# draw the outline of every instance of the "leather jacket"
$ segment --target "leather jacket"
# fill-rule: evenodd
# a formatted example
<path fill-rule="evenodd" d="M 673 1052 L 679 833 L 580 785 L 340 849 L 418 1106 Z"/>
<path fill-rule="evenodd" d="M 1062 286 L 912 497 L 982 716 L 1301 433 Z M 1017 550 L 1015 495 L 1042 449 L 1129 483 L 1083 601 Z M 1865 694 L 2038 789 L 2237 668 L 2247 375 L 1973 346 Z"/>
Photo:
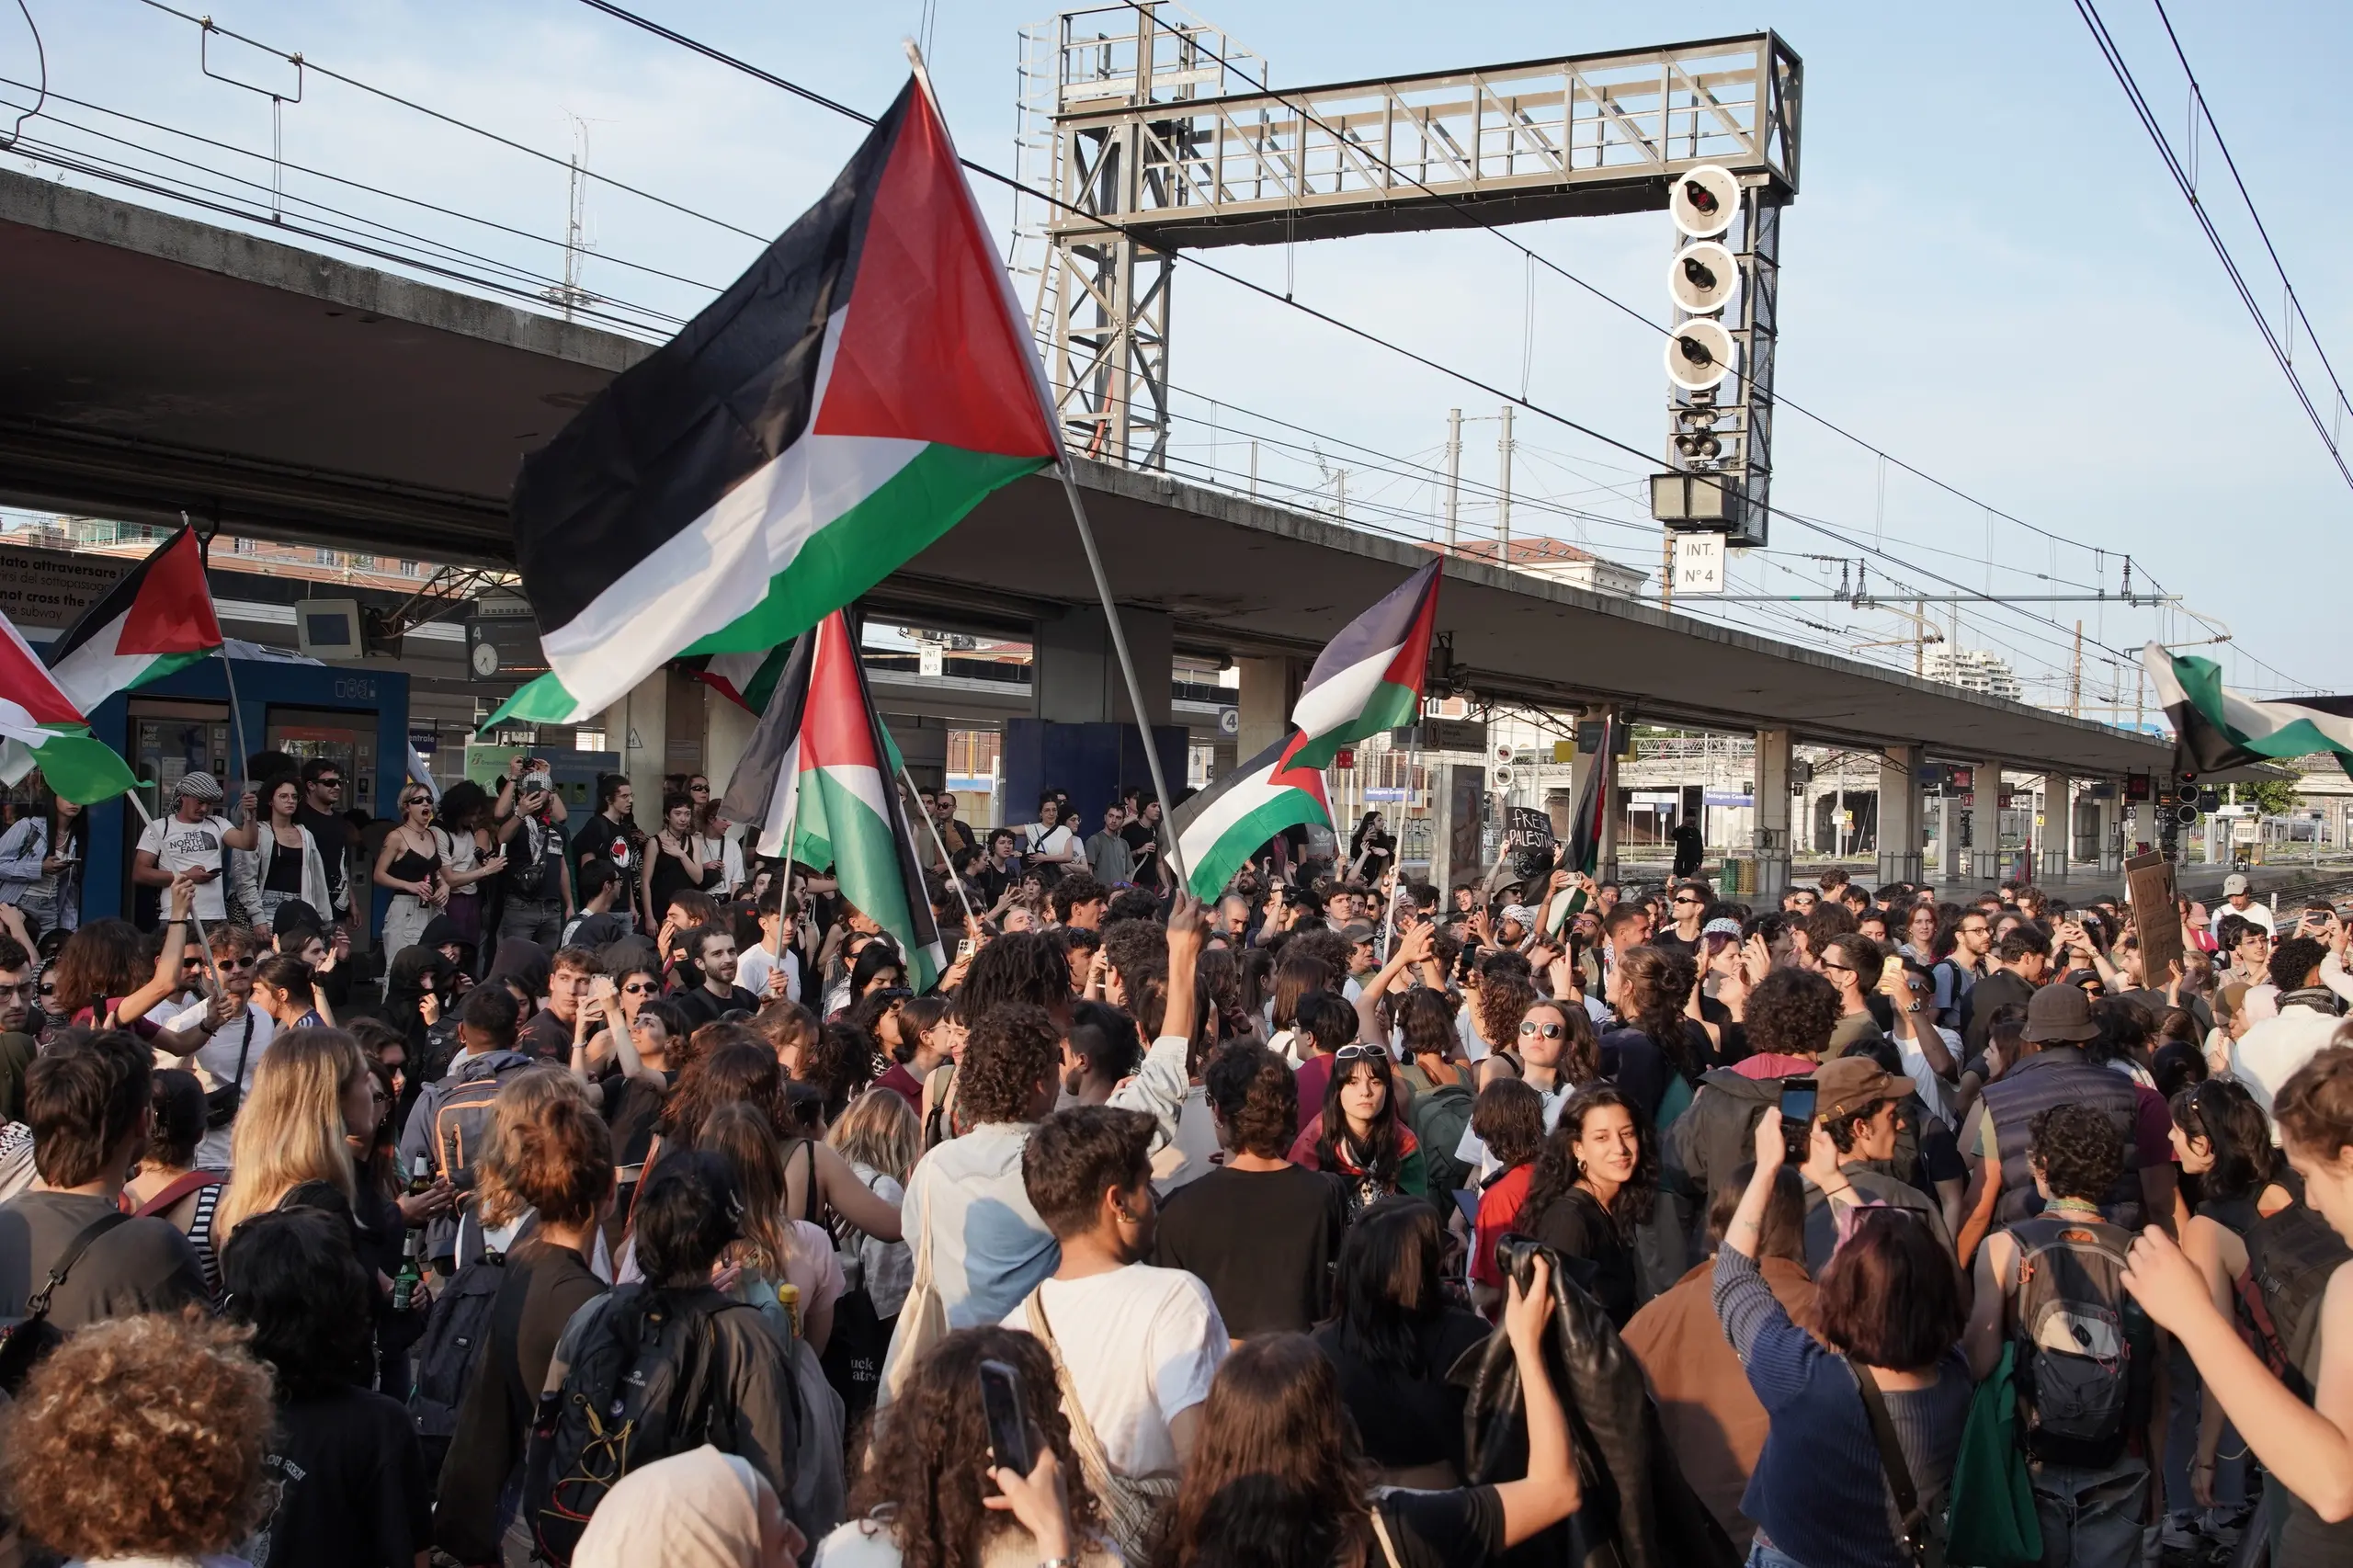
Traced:
<path fill-rule="evenodd" d="M 1668 1443 L 1641 1367 L 1597 1303 L 1576 1281 L 1579 1260 L 1564 1260 L 1549 1247 L 1533 1243 L 1506 1264 L 1524 1283 L 1534 1256 L 1550 1260 L 1555 1308 L 1548 1325 L 1545 1361 L 1565 1410 L 1585 1499 L 1580 1512 L 1504 1555 L 1511 1568 L 1736 1568 L 1742 1556 L 1687 1481 Z M 1472 1485 L 1515 1479 L 1527 1473 L 1528 1448 L 1518 1366 L 1507 1338 L 1500 1330 L 1457 1362 L 1449 1380 L 1469 1390 L 1466 1443 Z"/>

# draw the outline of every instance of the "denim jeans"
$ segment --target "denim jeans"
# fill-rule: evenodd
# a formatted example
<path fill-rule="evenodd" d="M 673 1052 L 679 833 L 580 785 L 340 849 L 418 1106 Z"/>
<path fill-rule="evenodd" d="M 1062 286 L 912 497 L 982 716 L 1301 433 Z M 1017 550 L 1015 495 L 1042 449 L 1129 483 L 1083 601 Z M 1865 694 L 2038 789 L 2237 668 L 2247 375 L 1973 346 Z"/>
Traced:
<path fill-rule="evenodd" d="M 496 940 L 524 939 L 552 949 L 560 938 L 563 922 L 561 902 L 554 900 L 524 900 L 510 895 L 504 907 L 496 935 Z"/>
<path fill-rule="evenodd" d="M 2030 1460 L 2028 1468 L 2042 1537 L 2041 1562 L 2047 1568 L 2134 1568 L 2140 1558 L 2142 1522 L 2152 1476 L 2144 1460 L 2128 1455 L 2105 1467 L 2068 1466 Z"/>
<path fill-rule="evenodd" d="M 1745 1562 L 1745 1568 L 1806 1568 L 1799 1561 L 1761 1540 L 1753 1542 L 1750 1553 Z"/>

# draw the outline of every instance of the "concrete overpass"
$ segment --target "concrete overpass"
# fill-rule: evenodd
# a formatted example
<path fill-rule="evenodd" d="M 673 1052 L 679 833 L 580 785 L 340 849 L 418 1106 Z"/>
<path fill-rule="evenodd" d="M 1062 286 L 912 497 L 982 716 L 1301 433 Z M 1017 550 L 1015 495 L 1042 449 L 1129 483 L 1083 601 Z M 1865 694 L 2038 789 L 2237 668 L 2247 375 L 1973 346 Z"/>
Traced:
<path fill-rule="evenodd" d="M 511 564 L 505 501 L 516 467 L 611 377 L 648 351 L 642 342 L 53 183 L 0 171 L 0 500 L 138 520 L 175 523 L 182 512 L 236 531 L 447 562 Z M 1757 733 L 1759 762 L 1760 831 L 1767 878 L 1788 856 L 1786 767 L 1795 741 L 1870 747 L 1881 756 L 1884 841 L 1918 843 L 1920 765 L 1946 759 L 2064 779 L 2113 779 L 2165 767 L 2170 748 L 2145 737 L 1471 561 L 1449 563 L 1440 621 L 1478 694 L 1558 708 L 1609 709 L 1648 722 Z M 1278 731 L 1304 658 L 1426 556 L 1421 546 L 1150 473 L 1082 463 L 1081 475 L 1131 642 L 1147 661 L 1184 649 L 1242 661 L 1243 755 Z M 1010 632 L 1034 642 L 1036 715 L 1076 722 L 1125 716 L 1107 674 L 1101 621 L 1056 483 L 1038 478 L 1004 490 L 871 596 L 877 612 L 945 628 Z M 1882 874 L 1918 876 L 1917 856 L 1893 854 Z"/>

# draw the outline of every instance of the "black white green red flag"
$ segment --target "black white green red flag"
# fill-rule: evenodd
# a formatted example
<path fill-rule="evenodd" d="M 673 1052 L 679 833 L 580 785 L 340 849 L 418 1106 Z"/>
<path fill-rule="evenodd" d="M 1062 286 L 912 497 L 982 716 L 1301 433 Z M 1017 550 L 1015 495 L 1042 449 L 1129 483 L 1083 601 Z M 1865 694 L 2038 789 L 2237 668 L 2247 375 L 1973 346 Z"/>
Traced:
<path fill-rule="evenodd" d="M 1319 768 L 1330 766 L 1342 747 L 1390 729 L 1417 722 L 1434 628 L 1442 558 L 1436 557 L 1347 627 L 1324 649 L 1307 676 L 1290 719 L 1305 740 L 1297 763 Z"/>
<path fill-rule="evenodd" d="M 728 785 L 721 808 L 729 820 L 759 824 L 758 853 L 789 857 L 816 869 L 832 867 L 843 896 L 889 934 L 904 957 L 913 990 L 926 989 L 946 966 L 944 950 L 914 849 L 914 835 L 896 780 L 901 770 L 895 747 L 874 709 L 855 641 L 843 613 L 835 611 L 795 642 L 773 696 Z"/>
<path fill-rule="evenodd" d="M 2261 701 L 2234 693 L 2222 685 L 2220 665 L 2209 659 L 2173 654 L 2153 642 L 2145 646 L 2143 657 L 2159 703 L 2176 731 L 2176 769 L 2207 773 L 2229 767 L 2319 754 L 2333 754 L 2349 776 L 2353 776 L 2353 696 L 2316 696 Z"/>
<path fill-rule="evenodd" d="M 0 737 L 28 753 L 32 765 L 40 767 L 47 787 L 58 796 L 86 806 L 133 790 L 136 781 L 122 758 L 91 734 L 85 714 L 68 699 L 13 623 L 0 616 Z"/>
<path fill-rule="evenodd" d="M 1173 821 L 1188 891 L 1204 901 L 1217 897 L 1262 845 L 1289 827 L 1331 820 L 1322 768 L 1300 760 L 1309 738 L 1294 729 L 1279 743 L 1218 779 L 1179 807 Z"/>
<path fill-rule="evenodd" d="M 669 659 L 683 655 L 767 654 L 848 604 L 945 532 L 993 490 L 1056 461 L 1061 441 L 1041 366 L 935 103 L 913 78 L 824 196 L 671 342 L 616 378 L 551 443 L 526 460 L 511 506 L 523 585 L 538 619 L 550 672 L 521 689 L 491 718 L 570 723 L 601 711 Z"/>
<path fill-rule="evenodd" d="M 97 598 L 46 652 L 46 664 L 62 694 L 85 714 L 116 692 L 136 688 L 201 660 L 221 645 L 222 639 L 205 575 L 201 547 L 191 528 L 183 526 Z"/>

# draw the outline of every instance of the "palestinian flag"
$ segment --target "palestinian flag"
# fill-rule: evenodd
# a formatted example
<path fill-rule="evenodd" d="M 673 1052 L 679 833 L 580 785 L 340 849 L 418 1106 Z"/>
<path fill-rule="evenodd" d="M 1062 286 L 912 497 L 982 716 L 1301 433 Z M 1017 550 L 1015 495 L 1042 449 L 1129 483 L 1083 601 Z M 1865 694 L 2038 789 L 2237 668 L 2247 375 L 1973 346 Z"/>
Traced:
<path fill-rule="evenodd" d="M 1188 890 L 1203 901 L 1216 898 L 1266 841 L 1291 826 L 1332 821 L 1321 767 L 1302 760 L 1309 737 L 1296 731 L 1187 801 L 1176 812 L 1173 823 Z"/>
<path fill-rule="evenodd" d="M 698 655 L 676 662 L 698 680 L 755 715 L 764 712 L 790 660 L 794 644 L 789 642 L 764 652 Z"/>
<path fill-rule="evenodd" d="M 768 653 L 865 592 L 945 532 L 993 490 L 1056 461 L 1061 441 L 1041 366 L 934 102 L 913 78 L 825 195 L 672 341 L 614 380 L 552 442 L 526 460 L 511 502 L 519 567 L 551 668 L 491 718 L 571 723 L 604 710 L 665 661 L 681 654 Z"/>
<path fill-rule="evenodd" d="M 897 783 L 899 754 L 874 710 L 854 635 L 838 609 L 795 642 L 786 669 L 726 790 L 722 809 L 729 819 L 761 824 L 756 851 L 767 857 L 789 857 L 814 869 L 833 868 L 844 897 L 881 926 L 904 956 L 913 990 L 926 989 L 945 968 L 945 955 L 914 849 L 913 832 Z"/>
<path fill-rule="evenodd" d="M 1298 758 L 1300 765 L 1320 768 L 1330 766 L 1341 747 L 1392 728 L 1416 722 L 1435 623 L 1441 558 L 1435 557 L 1404 583 L 1345 628 L 1323 651 L 1306 679 L 1290 720 L 1307 741 Z"/>
<path fill-rule="evenodd" d="M 115 693 L 141 687 L 205 658 L 223 642 L 204 571 L 201 548 L 191 528 L 184 526 L 108 590 L 47 651 L 47 665 L 59 689 L 74 708 L 86 714 Z"/>
<path fill-rule="evenodd" d="M 120 756 L 92 735 L 85 715 L 66 696 L 12 622 L 0 619 L 0 737 L 23 747 L 41 771 L 47 787 L 59 797 L 87 806 L 131 790 L 137 782 Z"/>
<path fill-rule="evenodd" d="M 2333 754 L 2348 775 L 2353 777 L 2353 696 L 2313 696 L 2283 700 L 2260 701 L 2240 697 L 2222 685 L 2220 666 L 2212 660 L 2171 654 L 2153 642 L 2144 648 L 2143 662 L 2176 734 L 2176 771 L 2211 772 L 2230 767 L 2318 754 Z"/>

